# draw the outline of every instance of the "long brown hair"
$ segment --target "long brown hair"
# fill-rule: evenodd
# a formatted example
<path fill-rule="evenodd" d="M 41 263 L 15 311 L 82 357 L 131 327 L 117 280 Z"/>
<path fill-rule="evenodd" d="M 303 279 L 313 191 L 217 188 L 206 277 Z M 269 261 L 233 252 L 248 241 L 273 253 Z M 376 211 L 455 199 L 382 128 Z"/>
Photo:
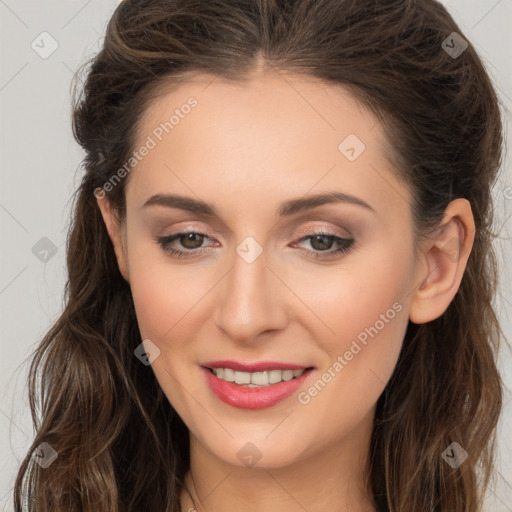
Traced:
<path fill-rule="evenodd" d="M 150 368 L 141 364 L 132 351 L 141 343 L 130 287 L 122 277 L 94 195 L 132 155 L 138 122 L 146 107 L 164 85 L 187 79 L 187 73 L 206 73 L 242 82 L 262 59 L 268 69 L 291 71 L 344 86 L 383 122 L 398 175 L 410 185 L 414 198 L 412 209 L 417 240 L 439 225 L 448 202 L 462 196 L 470 201 L 476 225 L 474 245 L 459 290 L 443 316 L 424 325 L 409 324 L 396 369 L 378 401 L 368 464 L 368 487 L 379 511 L 408 512 L 477 512 L 493 471 L 496 426 L 502 403 L 501 380 L 495 362 L 502 333 L 492 305 L 497 276 L 492 227 L 493 220 L 491 190 L 501 164 L 502 132 L 499 101 L 477 52 L 442 5 L 433 0 L 123 0 L 110 18 L 102 50 L 83 68 L 88 71 L 74 102 L 73 133 L 85 152 L 83 178 L 73 201 L 73 214 L 67 242 L 68 280 L 65 287 L 65 310 L 36 349 L 30 367 L 29 396 L 36 437 L 20 467 L 15 484 L 15 511 L 64 512 L 180 511 L 179 497 L 189 465 L 188 429 L 166 399 Z M 467 453 L 467 459 L 455 470 L 442 457 L 444 450 L 456 441 Z M 125 179 L 106 193 L 112 206 L 125 218 Z M 34 462 L 34 453 L 44 441 L 59 455 L 46 469 Z"/>

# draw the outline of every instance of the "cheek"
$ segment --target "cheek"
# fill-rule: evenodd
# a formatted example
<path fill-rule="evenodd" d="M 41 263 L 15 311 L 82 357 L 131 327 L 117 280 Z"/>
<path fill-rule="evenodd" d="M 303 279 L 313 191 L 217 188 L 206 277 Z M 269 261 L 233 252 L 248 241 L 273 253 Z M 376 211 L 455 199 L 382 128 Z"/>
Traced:
<path fill-rule="evenodd" d="M 389 246 L 382 245 L 370 253 L 358 255 L 337 266 L 330 268 L 319 268 L 304 274 L 304 278 L 298 279 L 290 274 L 287 279 L 294 284 L 294 290 L 316 317 L 315 339 L 326 342 L 326 348 L 331 356 L 349 349 L 351 340 L 358 340 L 363 344 L 374 337 L 392 343 L 407 323 L 407 312 L 411 287 L 411 261 L 404 251 L 399 255 Z M 313 327 L 313 321 L 308 326 Z"/>
<path fill-rule="evenodd" d="M 159 345 L 166 332 L 172 329 L 178 320 L 183 314 L 182 310 L 185 302 L 183 297 L 178 301 L 177 295 L 171 291 L 176 285 L 175 281 L 172 287 L 165 282 L 164 276 L 154 269 L 150 271 L 133 272 L 130 277 L 130 284 L 140 330 L 143 337 L 152 339 Z"/>
<path fill-rule="evenodd" d="M 199 396 L 200 389 L 194 352 L 191 348 L 193 338 L 199 327 L 200 321 L 197 315 L 204 300 L 206 291 L 212 286 L 199 286 L 200 281 L 198 271 L 193 275 L 178 271 L 171 272 L 168 264 L 132 266 L 130 282 L 138 324 L 142 339 L 150 339 L 160 350 L 159 356 L 152 362 L 151 367 L 160 386 L 181 417 L 191 422 L 190 413 L 194 408 L 193 396 Z"/>
<path fill-rule="evenodd" d="M 187 322 L 188 317 L 193 316 L 193 308 L 205 295 L 209 288 L 202 272 L 191 265 L 177 265 L 171 262 L 163 252 L 159 254 L 160 250 L 141 242 L 138 247 L 134 247 L 129 253 L 130 269 L 130 285 L 139 324 L 142 336 L 153 339 L 159 344 L 178 330 L 182 329 Z"/>
<path fill-rule="evenodd" d="M 211 306 L 209 292 L 218 280 L 216 275 L 211 277 L 193 265 L 178 265 L 167 260 L 165 255 L 161 256 L 152 248 L 145 248 L 141 242 L 138 247 L 134 247 L 130 255 L 130 283 L 138 324 L 142 339 L 150 339 L 160 349 L 160 355 L 152 364 L 153 371 L 162 388 L 173 403 L 185 402 L 190 398 L 175 381 L 197 384 L 197 355 L 194 349 L 194 339 L 204 323 L 204 310 Z M 192 392 L 191 385 L 187 383 L 188 391 Z"/>
<path fill-rule="evenodd" d="M 317 321 L 314 336 L 326 355 L 317 379 L 298 400 L 305 405 L 311 403 L 320 417 L 324 417 L 326 421 L 347 423 L 347 412 L 354 419 L 363 417 L 375 403 L 384 389 L 396 366 L 408 322 L 409 292 L 408 262 L 390 253 L 381 252 L 379 261 L 366 262 L 364 266 L 358 266 L 325 276 L 316 276 L 315 293 L 309 295 L 308 305 L 317 313 L 322 322 Z"/>

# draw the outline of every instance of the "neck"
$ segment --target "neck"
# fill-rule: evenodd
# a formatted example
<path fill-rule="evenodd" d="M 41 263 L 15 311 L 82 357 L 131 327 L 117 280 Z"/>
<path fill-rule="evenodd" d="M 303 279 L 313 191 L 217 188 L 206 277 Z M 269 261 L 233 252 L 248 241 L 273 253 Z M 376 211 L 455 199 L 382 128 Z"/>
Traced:
<path fill-rule="evenodd" d="M 249 512 L 280 512 L 284 510 L 292 512 L 324 512 L 329 509 L 338 512 L 375 512 L 376 510 L 371 493 L 365 487 L 364 480 L 373 422 L 373 412 L 364 424 L 359 424 L 350 434 L 310 456 L 298 459 L 291 464 L 278 467 L 255 467 L 236 466 L 221 460 L 205 448 L 194 435 L 190 435 L 191 461 L 190 470 L 184 479 L 190 495 L 184 489 L 181 494 L 181 512 L 214 512 L 230 510 L 243 510 Z"/>

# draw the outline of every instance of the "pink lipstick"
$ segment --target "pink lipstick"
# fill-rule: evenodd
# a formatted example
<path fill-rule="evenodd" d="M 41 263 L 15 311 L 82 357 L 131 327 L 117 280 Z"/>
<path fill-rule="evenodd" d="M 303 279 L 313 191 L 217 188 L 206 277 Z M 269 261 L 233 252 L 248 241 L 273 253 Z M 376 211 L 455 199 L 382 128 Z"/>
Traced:
<path fill-rule="evenodd" d="M 240 362 L 223 360 L 206 362 L 202 364 L 202 370 L 208 386 L 217 397 L 225 403 L 234 407 L 245 409 L 261 409 L 270 407 L 289 397 L 300 388 L 313 372 L 314 368 L 295 364 L 275 362 L 241 363 Z"/>

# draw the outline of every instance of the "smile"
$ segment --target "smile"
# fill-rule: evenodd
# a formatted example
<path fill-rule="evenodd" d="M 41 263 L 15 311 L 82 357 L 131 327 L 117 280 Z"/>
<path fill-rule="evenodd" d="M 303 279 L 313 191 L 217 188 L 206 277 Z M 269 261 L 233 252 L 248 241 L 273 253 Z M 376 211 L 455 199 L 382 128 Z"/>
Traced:
<path fill-rule="evenodd" d="M 311 367 L 306 368 L 280 369 L 275 368 L 251 372 L 220 366 L 213 368 L 202 366 L 202 371 L 210 391 L 221 401 L 233 407 L 243 409 L 262 409 L 274 406 L 299 391 L 316 371 Z"/>
<path fill-rule="evenodd" d="M 292 370 L 284 370 L 276 369 L 268 371 L 250 372 L 236 371 L 230 368 L 215 368 L 209 370 L 220 379 L 221 379 L 227 382 L 233 382 L 238 385 L 242 385 L 248 387 L 265 387 L 285 381 L 288 381 L 301 376 L 304 373 L 305 369 Z"/>

